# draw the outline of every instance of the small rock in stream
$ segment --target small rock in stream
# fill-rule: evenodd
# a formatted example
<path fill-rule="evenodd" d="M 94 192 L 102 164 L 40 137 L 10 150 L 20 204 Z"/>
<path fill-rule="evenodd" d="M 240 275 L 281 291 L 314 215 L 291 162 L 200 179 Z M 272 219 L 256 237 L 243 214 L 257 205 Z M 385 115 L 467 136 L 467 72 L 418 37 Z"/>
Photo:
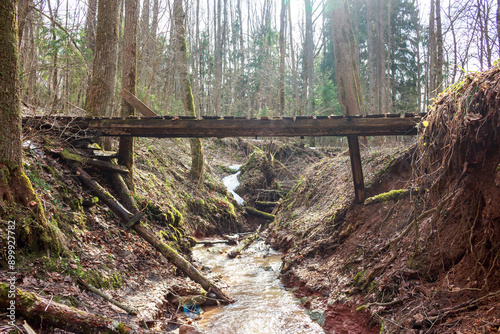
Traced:
<path fill-rule="evenodd" d="M 203 332 L 199 330 L 195 327 L 191 325 L 188 325 L 184 324 L 179 327 L 179 334 L 203 334 Z"/>

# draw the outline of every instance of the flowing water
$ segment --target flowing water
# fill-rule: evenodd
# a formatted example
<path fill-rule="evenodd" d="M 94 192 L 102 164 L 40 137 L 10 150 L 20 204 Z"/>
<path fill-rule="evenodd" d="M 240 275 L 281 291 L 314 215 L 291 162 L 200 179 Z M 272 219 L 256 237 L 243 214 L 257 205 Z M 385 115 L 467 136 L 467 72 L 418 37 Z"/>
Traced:
<path fill-rule="evenodd" d="M 308 316 L 305 309 L 301 306 L 291 292 L 285 289 L 278 278 L 281 264 L 281 254 L 273 250 L 262 241 L 255 241 L 241 256 L 231 260 L 222 252 L 230 248 L 227 246 L 221 246 L 209 248 L 198 246 L 193 250 L 194 257 L 203 264 L 211 267 L 211 274 L 220 276 L 223 282 L 229 286 L 226 290 L 227 294 L 238 301 L 230 305 L 205 308 L 196 325 L 207 334 L 273 334 L 324 333 L 323 329 Z"/>
<path fill-rule="evenodd" d="M 239 169 L 242 165 L 233 165 L 229 166 L 230 170 L 237 172 L 223 178 L 222 181 L 226 188 L 230 191 L 237 202 L 238 204 L 243 205 L 244 201 L 242 197 L 241 197 L 234 191 L 239 185 L 240 184 L 237 178 L 240 173 Z"/>

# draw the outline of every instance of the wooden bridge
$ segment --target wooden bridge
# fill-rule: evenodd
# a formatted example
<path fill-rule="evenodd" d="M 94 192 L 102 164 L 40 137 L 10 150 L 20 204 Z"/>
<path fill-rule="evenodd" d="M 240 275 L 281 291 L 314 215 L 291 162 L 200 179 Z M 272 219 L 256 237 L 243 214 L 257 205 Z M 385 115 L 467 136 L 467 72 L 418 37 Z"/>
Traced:
<path fill-rule="evenodd" d="M 93 137 L 100 136 L 123 136 L 164 138 L 185 137 L 205 138 L 210 137 L 222 138 L 227 137 L 283 137 L 324 136 L 344 136 L 348 138 L 356 201 L 361 202 L 364 198 L 364 184 L 358 140 L 358 136 L 373 136 L 416 135 L 418 125 L 423 115 L 405 114 L 382 114 L 378 115 L 353 116 L 349 117 L 339 116 L 302 116 L 275 118 L 265 117 L 248 119 L 243 117 L 219 117 L 211 116 L 199 118 L 186 116 L 169 116 L 114 118 L 94 117 L 95 118 L 57 116 L 53 117 L 41 116 L 23 118 L 23 125 L 34 128 L 44 128 L 49 129 L 53 127 Z"/>

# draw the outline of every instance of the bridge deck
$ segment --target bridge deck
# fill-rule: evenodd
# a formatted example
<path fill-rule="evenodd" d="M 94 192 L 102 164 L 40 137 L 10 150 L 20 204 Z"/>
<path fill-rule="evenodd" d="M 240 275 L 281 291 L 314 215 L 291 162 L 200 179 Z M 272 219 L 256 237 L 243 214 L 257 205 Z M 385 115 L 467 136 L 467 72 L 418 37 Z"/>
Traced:
<path fill-rule="evenodd" d="M 56 123 L 65 126 L 75 126 L 82 130 L 88 130 L 99 136 L 124 136 L 165 138 L 170 137 L 196 137 L 200 138 L 211 137 L 252 137 L 256 136 L 267 137 L 320 136 L 373 136 L 396 135 L 414 135 L 418 132 L 416 127 L 422 117 L 409 114 L 403 116 L 391 114 L 389 115 L 371 115 L 359 117 L 330 116 L 269 118 L 252 119 L 231 117 L 220 118 L 216 117 L 205 117 L 199 120 L 193 117 L 181 116 L 176 117 L 118 118 L 49 117 L 28 117 L 23 120 L 25 124 L 35 125 L 37 121 L 47 124 Z"/>
<path fill-rule="evenodd" d="M 356 202 L 362 202 L 364 197 L 364 184 L 359 145 L 357 136 L 408 135 L 417 135 L 417 127 L 422 115 L 416 116 L 412 114 L 400 115 L 388 115 L 372 115 L 357 117 L 329 116 L 269 118 L 251 119 L 231 117 L 205 117 L 201 119 L 185 116 L 171 117 L 173 116 L 137 118 L 95 118 L 73 117 L 29 117 L 23 118 L 23 125 L 35 128 L 50 128 L 57 127 L 61 130 L 88 136 L 124 136 L 165 138 L 170 137 L 219 137 L 250 137 L 257 136 L 266 137 L 273 136 L 277 137 L 310 136 L 348 136 L 349 148 Z"/>

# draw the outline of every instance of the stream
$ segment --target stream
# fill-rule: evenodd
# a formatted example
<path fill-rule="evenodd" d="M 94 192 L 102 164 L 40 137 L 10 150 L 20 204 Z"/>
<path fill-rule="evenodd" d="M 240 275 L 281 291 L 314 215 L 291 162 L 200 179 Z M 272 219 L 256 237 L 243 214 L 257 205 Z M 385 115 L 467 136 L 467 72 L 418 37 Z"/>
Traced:
<path fill-rule="evenodd" d="M 193 249 L 193 254 L 196 259 L 211 269 L 211 275 L 221 277 L 223 283 L 227 285 L 226 293 L 237 301 L 232 304 L 223 306 L 205 307 L 196 325 L 207 334 L 249 334 L 268 334 L 325 333 L 318 323 L 313 322 L 291 291 L 285 289 L 278 277 L 281 264 L 281 254 L 272 249 L 262 241 L 258 240 L 254 243 L 237 258 L 230 259 L 223 253 L 231 247 L 226 245 L 207 248 L 200 245 Z"/>
<path fill-rule="evenodd" d="M 243 198 L 236 193 L 235 190 L 239 185 L 240 184 L 237 178 L 240 173 L 239 169 L 240 169 L 241 165 L 233 165 L 229 166 L 230 170 L 236 172 L 232 174 L 223 178 L 222 181 L 228 191 L 230 191 L 236 201 L 239 205 L 243 205 L 245 203 L 244 202 Z"/>

